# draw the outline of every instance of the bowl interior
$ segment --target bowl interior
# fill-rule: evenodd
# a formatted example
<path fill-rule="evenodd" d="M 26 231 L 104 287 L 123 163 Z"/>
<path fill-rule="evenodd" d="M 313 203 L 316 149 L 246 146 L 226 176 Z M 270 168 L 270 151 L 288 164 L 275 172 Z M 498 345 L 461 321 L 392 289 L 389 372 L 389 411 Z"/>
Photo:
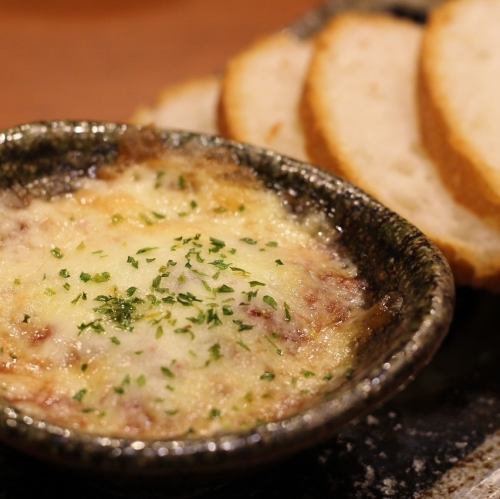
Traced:
<path fill-rule="evenodd" d="M 327 213 L 329 222 L 341 230 L 340 242 L 367 281 L 375 298 L 394 297 L 398 304 L 398 311 L 393 320 L 371 336 L 359 351 L 353 370 L 330 391 L 324 400 L 308 410 L 285 420 L 263 425 L 248 433 L 221 435 L 206 439 L 170 441 L 134 441 L 87 435 L 35 420 L 0 401 L 0 438 L 35 454 L 72 463 L 112 470 L 126 468 L 141 472 L 188 472 L 196 466 L 197 471 L 246 465 L 309 445 L 330 434 L 351 419 L 370 409 L 403 387 L 430 358 L 439 345 L 450 323 L 455 289 L 448 265 L 438 250 L 415 228 L 348 183 L 304 163 L 255 147 L 235 143 L 216 137 L 193 133 L 137 128 L 129 125 L 87 122 L 51 122 L 24 125 L 0 134 L 0 189 L 10 188 L 20 196 L 29 195 L 49 198 L 75 188 L 82 176 L 93 175 L 100 166 L 115 162 L 125 152 L 138 160 L 147 158 L 157 146 L 187 154 L 200 154 L 224 161 L 228 159 L 256 172 L 268 188 L 287 192 L 291 209 L 297 211 L 313 205 Z"/>

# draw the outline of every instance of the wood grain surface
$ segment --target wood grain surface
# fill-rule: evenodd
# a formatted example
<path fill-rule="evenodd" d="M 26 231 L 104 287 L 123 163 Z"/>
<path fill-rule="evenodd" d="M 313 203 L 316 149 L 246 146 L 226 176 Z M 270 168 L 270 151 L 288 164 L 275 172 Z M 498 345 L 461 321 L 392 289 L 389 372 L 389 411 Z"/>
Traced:
<path fill-rule="evenodd" d="M 160 90 L 170 83 L 222 69 L 225 60 L 253 39 L 285 26 L 310 9 L 321 4 L 320 0 L 144 0 L 87 0 L 79 3 L 62 0 L 0 1 L 0 128 L 41 119 L 89 119 L 126 120 L 138 106 L 152 102 Z"/>

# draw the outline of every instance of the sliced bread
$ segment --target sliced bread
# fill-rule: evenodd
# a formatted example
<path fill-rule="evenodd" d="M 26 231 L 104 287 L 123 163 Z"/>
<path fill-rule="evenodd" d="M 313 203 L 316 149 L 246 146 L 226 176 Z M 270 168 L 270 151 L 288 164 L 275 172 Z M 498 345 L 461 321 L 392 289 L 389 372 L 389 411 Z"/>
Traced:
<path fill-rule="evenodd" d="M 448 191 L 431 161 L 427 158 L 420 141 L 415 94 L 416 90 L 416 75 L 422 30 L 418 25 L 388 16 L 378 15 L 346 14 L 336 18 L 319 37 L 316 50 L 307 76 L 302 105 L 309 154 L 313 160 L 345 177 L 417 226 L 433 240 L 449 258 L 459 283 L 498 289 L 500 285 L 500 232 L 485 223 L 475 214 L 456 202 Z"/>
<path fill-rule="evenodd" d="M 424 35 L 419 74 L 419 105 L 423 142 L 457 199 L 496 225 L 500 225 L 500 0 L 458 0 L 445 3 L 434 12 Z"/>
<path fill-rule="evenodd" d="M 184 129 L 209 133 L 216 133 L 216 110 L 220 87 L 220 79 L 215 76 L 209 76 L 202 78 L 188 81 L 171 87 L 162 94 L 154 107 L 140 110 L 133 116 L 132 121 L 139 124 L 154 124 L 159 127 Z"/>
<path fill-rule="evenodd" d="M 299 105 L 304 78 L 311 54 L 312 43 L 301 41 L 289 34 L 280 33 L 258 42 L 232 59 L 227 66 L 223 79 L 218 112 L 218 122 L 221 132 L 229 138 L 270 148 L 282 153 L 301 159 L 306 159 L 304 140 L 299 117 Z"/>

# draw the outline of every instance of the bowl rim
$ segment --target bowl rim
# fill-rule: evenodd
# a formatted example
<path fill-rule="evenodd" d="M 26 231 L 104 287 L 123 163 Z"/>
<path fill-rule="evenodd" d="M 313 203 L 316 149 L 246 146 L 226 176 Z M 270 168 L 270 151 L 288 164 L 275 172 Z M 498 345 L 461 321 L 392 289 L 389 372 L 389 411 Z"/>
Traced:
<path fill-rule="evenodd" d="M 402 225 L 429 250 L 421 259 L 434 267 L 431 304 L 409 341 L 394 355 L 384 363 L 372 367 L 369 374 L 338 398 L 319 402 L 310 408 L 277 422 L 264 423 L 244 433 L 231 433 L 202 438 L 169 440 L 120 438 L 90 434 L 66 428 L 32 417 L 0 400 L 0 440 L 38 456 L 80 467 L 98 467 L 105 470 L 126 470 L 139 473 L 199 473 L 233 468 L 241 464 L 248 465 L 264 461 L 311 446 L 327 435 L 331 435 L 352 419 L 365 414 L 405 387 L 430 360 L 446 334 L 451 320 L 454 303 L 454 283 L 448 263 L 440 251 L 417 229 L 400 217 L 348 182 L 308 164 L 260 147 L 235 142 L 213 135 L 175 130 L 159 129 L 165 136 L 174 141 L 187 137 L 196 138 L 206 149 L 217 148 L 236 149 L 280 162 L 280 168 L 300 169 L 317 178 L 338 195 L 352 194 L 367 209 L 385 213 L 396 227 Z M 102 133 L 104 138 L 112 132 L 145 128 L 141 126 L 110 122 L 61 120 L 34 122 L 0 131 L 0 148 L 21 143 L 27 139 L 56 134 Z"/>

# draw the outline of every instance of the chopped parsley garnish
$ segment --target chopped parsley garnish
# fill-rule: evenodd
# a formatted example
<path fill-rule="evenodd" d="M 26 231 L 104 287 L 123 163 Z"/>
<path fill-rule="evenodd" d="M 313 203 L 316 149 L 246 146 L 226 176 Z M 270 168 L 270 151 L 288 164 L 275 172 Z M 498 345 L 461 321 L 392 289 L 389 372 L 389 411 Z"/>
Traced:
<path fill-rule="evenodd" d="M 250 281 L 249 283 L 251 287 L 260 286 L 265 286 L 265 284 L 261 282 L 254 280 L 255 281 Z"/>
<path fill-rule="evenodd" d="M 187 293 L 179 293 L 177 296 L 177 301 L 183 305 L 186 306 L 192 306 L 193 302 L 199 302 L 203 301 L 199 299 L 196 296 L 189 292 L 185 292 Z"/>
<path fill-rule="evenodd" d="M 233 315 L 234 312 L 233 312 L 232 308 L 228 305 L 223 305 L 222 309 L 223 315 L 228 316 Z"/>
<path fill-rule="evenodd" d="M 266 336 L 265 338 L 268 343 L 274 348 L 277 355 L 281 356 L 283 355 L 283 351 L 278 347 L 271 337 Z"/>
<path fill-rule="evenodd" d="M 231 266 L 230 268 L 233 272 L 240 273 L 245 277 L 251 276 L 250 275 L 250 273 L 243 269 L 238 267 Z"/>
<path fill-rule="evenodd" d="M 120 214 L 113 214 L 111 218 L 111 221 L 113 225 L 116 225 L 124 221 L 124 217 Z"/>
<path fill-rule="evenodd" d="M 131 256 L 128 256 L 127 259 L 127 263 L 130 263 L 134 268 L 138 269 L 139 265 L 139 263 L 136 259 Z"/>
<path fill-rule="evenodd" d="M 276 259 L 275 261 L 276 265 L 280 266 L 284 265 L 283 261 L 280 259 Z"/>
<path fill-rule="evenodd" d="M 54 257 L 58 259 L 62 259 L 64 255 L 63 254 L 60 248 L 56 247 L 55 247 L 51 249 L 51 253 Z"/>
<path fill-rule="evenodd" d="M 101 333 L 105 331 L 99 319 L 86 323 L 82 323 L 78 326 L 79 334 L 79 335 L 83 332 L 88 329 L 90 329 L 94 332 L 99 333 Z"/>
<path fill-rule="evenodd" d="M 219 343 L 215 343 L 209 348 L 209 352 L 212 360 L 217 360 L 221 358 L 222 357 L 220 344 Z"/>
<path fill-rule="evenodd" d="M 119 339 L 115 336 L 114 336 L 110 338 L 110 340 L 113 344 L 118 345 L 122 344 L 121 343 Z"/>
<path fill-rule="evenodd" d="M 209 249 L 209 253 L 216 253 L 226 246 L 225 242 L 219 239 L 218 239 L 211 237 L 210 238 L 211 247 Z"/>
<path fill-rule="evenodd" d="M 87 282 L 91 280 L 92 278 L 93 277 L 89 274 L 84 272 L 81 272 L 80 276 L 80 280 L 84 281 L 82 282 Z"/>
<path fill-rule="evenodd" d="M 178 178 L 178 185 L 179 189 L 184 190 L 185 190 L 187 186 L 186 184 L 186 180 L 185 180 L 184 176 L 180 175 Z"/>
<path fill-rule="evenodd" d="M 286 321 L 290 321 L 291 319 L 291 317 L 288 304 L 285 301 L 284 304 L 284 309 L 285 319 Z"/>
<path fill-rule="evenodd" d="M 138 376 L 136 380 L 137 385 L 140 387 L 141 387 L 145 386 L 146 382 L 146 378 L 145 375 L 141 374 L 143 375 Z"/>
<path fill-rule="evenodd" d="M 314 377 L 317 375 L 313 372 L 308 370 L 302 370 L 301 373 L 302 374 L 304 378 L 309 378 Z"/>
<path fill-rule="evenodd" d="M 171 369 L 165 366 L 162 366 L 161 369 L 162 374 L 167 377 L 170 378 L 174 378 L 175 376 L 175 375 L 171 370 Z"/>
<path fill-rule="evenodd" d="M 94 311 L 104 316 L 118 327 L 125 330 L 133 330 L 133 324 L 139 317 L 136 313 L 136 305 L 144 301 L 136 297 L 125 298 L 108 295 L 100 295 L 95 298 L 95 301 L 103 302 L 99 307 L 94 308 Z"/>
<path fill-rule="evenodd" d="M 166 215 L 163 214 L 159 212 L 153 211 L 151 212 L 154 217 L 160 220 L 166 218 Z"/>
<path fill-rule="evenodd" d="M 210 308 L 207 313 L 207 322 L 210 326 L 211 327 L 215 327 L 222 324 L 222 322 L 219 317 L 217 313 L 213 310 L 215 309 Z"/>
<path fill-rule="evenodd" d="M 331 381 L 329 380 L 333 379 L 333 375 L 331 373 L 327 373 L 324 377 L 323 375 L 323 380 L 326 381 Z"/>
<path fill-rule="evenodd" d="M 241 332 L 246 330 L 250 330 L 254 328 L 254 326 L 252 325 L 243 323 L 241 320 L 233 320 L 233 324 L 234 322 L 237 326 L 238 324 L 238 331 Z"/>
<path fill-rule="evenodd" d="M 265 245 L 268 247 L 277 247 L 278 245 L 279 244 L 275 241 L 270 241 Z"/>
<path fill-rule="evenodd" d="M 275 374 L 269 371 L 265 371 L 260 377 L 261 380 L 270 381 L 274 380 L 275 378 Z"/>
<path fill-rule="evenodd" d="M 264 297 L 263 295 L 263 302 L 265 303 L 275 310 L 277 310 L 277 304 L 276 300 L 273 297 L 269 295 L 265 295 Z"/>
<path fill-rule="evenodd" d="M 81 389 L 72 396 L 73 400 L 74 400 L 81 403 L 83 400 L 83 399 L 87 393 L 87 389 Z"/>
<path fill-rule="evenodd" d="M 110 280 L 111 276 L 109 272 L 103 272 L 101 273 L 97 273 L 92 276 L 92 281 L 99 283 L 106 282 Z"/>
<path fill-rule="evenodd" d="M 135 253 L 138 254 L 142 254 L 153 251 L 153 250 L 160 249 L 157 247 L 145 247 L 140 249 Z"/>
<path fill-rule="evenodd" d="M 210 262 L 210 265 L 212 265 L 219 269 L 220 270 L 226 270 L 230 265 L 230 264 L 225 262 L 221 259 L 217 260 Z"/>
<path fill-rule="evenodd" d="M 213 419 L 217 418 L 221 416 L 221 412 L 220 410 L 216 408 L 212 408 L 209 413 L 209 419 Z"/>
<path fill-rule="evenodd" d="M 238 340 L 236 343 L 241 347 L 248 351 L 252 351 L 251 350 L 242 340 Z"/>
<path fill-rule="evenodd" d="M 67 269 L 61 269 L 59 272 L 59 276 L 63 277 L 64 278 L 69 278 L 70 276 L 70 274 Z"/>
<path fill-rule="evenodd" d="M 228 286 L 225 284 L 224 284 L 216 289 L 216 291 L 219 293 L 230 293 L 234 292 L 234 289 L 232 287 Z"/>
<path fill-rule="evenodd" d="M 130 287 L 126 290 L 127 297 L 128 296 L 130 297 L 134 295 L 137 290 L 137 287 L 132 287 L 134 286 Z"/>
<path fill-rule="evenodd" d="M 163 336 L 164 332 L 163 328 L 162 326 L 158 326 L 155 333 L 155 337 L 156 339 L 160 339 Z"/>
<path fill-rule="evenodd" d="M 245 238 L 241 238 L 240 241 L 244 242 L 250 245 L 256 245 L 257 243 L 257 241 L 253 239 L 248 237 L 243 237 Z"/>

